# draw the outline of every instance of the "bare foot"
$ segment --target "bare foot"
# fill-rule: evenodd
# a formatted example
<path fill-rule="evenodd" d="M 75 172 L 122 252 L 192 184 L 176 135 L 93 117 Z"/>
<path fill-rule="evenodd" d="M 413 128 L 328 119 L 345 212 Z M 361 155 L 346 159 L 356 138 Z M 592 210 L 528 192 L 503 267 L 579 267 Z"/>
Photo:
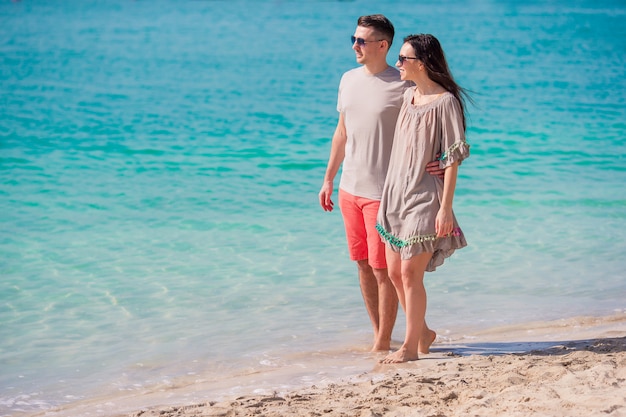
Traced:
<path fill-rule="evenodd" d="M 418 350 L 419 354 L 429 354 L 431 345 L 433 344 L 437 336 L 436 332 L 430 329 L 428 329 L 428 331 L 427 335 L 422 338 L 420 338 L 419 343 Z"/>
<path fill-rule="evenodd" d="M 374 340 L 373 347 L 371 348 L 371 352 L 383 352 L 381 351 L 389 352 L 391 349 L 391 340 L 390 338 L 385 340 L 383 339 L 379 340 L 375 337 Z"/>
<path fill-rule="evenodd" d="M 418 355 L 409 353 L 407 350 L 401 347 L 399 350 L 389 355 L 379 362 L 385 364 L 402 363 L 417 360 L 419 359 Z"/>
<path fill-rule="evenodd" d="M 376 344 L 372 347 L 371 352 L 382 352 L 391 350 L 389 342 L 388 344 L 381 344 L 383 345 Z"/>

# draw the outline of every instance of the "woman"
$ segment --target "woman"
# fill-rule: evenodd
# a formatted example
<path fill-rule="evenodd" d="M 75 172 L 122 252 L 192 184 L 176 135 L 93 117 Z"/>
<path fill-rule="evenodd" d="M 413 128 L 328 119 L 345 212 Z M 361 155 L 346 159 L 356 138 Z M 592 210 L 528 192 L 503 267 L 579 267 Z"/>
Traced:
<path fill-rule="evenodd" d="M 437 335 L 425 323 L 426 295 L 423 280 L 425 271 L 432 271 L 457 249 L 466 246 L 466 241 L 451 210 L 459 163 L 469 155 L 469 146 L 465 141 L 464 90 L 456 84 L 449 70 L 444 53 L 437 39 L 433 35 L 421 34 L 405 37 L 397 64 L 402 79 L 414 82 L 415 88 L 406 89 L 396 127 L 392 152 L 377 219 L 377 230 L 385 242 L 388 271 L 406 315 L 406 336 L 402 346 L 380 362 L 387 363 L 400 363 L 418 359 L 418 353 L 427 353 Z M 445 169 L 444 179 L 428 175 L 425 169 L 426 163 L 434 159 L 440 152 L 440 166 Z"/>

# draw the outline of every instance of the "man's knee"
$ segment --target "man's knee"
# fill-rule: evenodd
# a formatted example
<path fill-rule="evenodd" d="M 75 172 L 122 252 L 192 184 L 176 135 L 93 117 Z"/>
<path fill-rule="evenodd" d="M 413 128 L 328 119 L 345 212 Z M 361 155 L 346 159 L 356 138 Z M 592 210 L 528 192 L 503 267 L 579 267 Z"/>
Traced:
<path fill-rule="evenodd" d="M 380 285 L 389 283 L 390 281 L 389 271 L 385 268 L 372 268 L 373 274 L 376 278 L 376 279 L 379 284 Z"/>
<path fill-rule="evenodd" d="M 365 260 L 360 260 L 356 261 L 357 265 L 357 266 L 361 272 L 369 273 L 373 273 L 373 269 L 372 268 L 369 264 L 368 259 L 363 259 Z"/>

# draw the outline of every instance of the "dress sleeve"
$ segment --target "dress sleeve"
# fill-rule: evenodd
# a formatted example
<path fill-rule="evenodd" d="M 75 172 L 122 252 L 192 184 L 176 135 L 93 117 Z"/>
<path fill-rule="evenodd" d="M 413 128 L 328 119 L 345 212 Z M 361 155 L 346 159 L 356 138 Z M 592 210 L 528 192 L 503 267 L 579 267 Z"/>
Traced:
<path fill-rule="evenodd" d="M 455 97 L 451 97 L 445 101 L 442 109 L 441 118 L 442 127 L 441 144 L 440 168 L 444 169 L 456 162 L 460 165 L 463 160 L 469 156 L 469 149 L 470 145 L 465 141 L 465 131 L 463 125 L 463 115 L 460 105 Z"/>

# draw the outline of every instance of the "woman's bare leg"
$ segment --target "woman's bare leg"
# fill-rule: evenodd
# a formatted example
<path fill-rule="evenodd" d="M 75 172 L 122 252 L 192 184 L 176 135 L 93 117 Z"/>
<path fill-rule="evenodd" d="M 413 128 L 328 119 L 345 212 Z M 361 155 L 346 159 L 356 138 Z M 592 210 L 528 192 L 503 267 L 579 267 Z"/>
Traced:
<path fill-rule="evenodd" d="M 402 281 L 401 258 L 399 253 L 392 250 L 387 246 L 386 249 L 386 256 L 388 267 L 388 275 L 395 288 L 398 295 L 398 300 L 401 304 L 402 310 L 406 313 L 406 306 Z M 426 354 L 430 353 L 430 348 L 436 338 L 436 334 L 433 330 L 429 328 L 424 320 L 424 324 L 421 335 L 419 337 L 418 350 L 419 354 Z"/>
<path fill-rule="evenodd" d="M 400 258 L 399 254 L 391 255 L 392 260 L 387 258 L 389 273 L 398 293 L 399 300 L 406 314 L 406 326 L 405 341 L 399 350 L 389 355 L 380 362 L 385 363 L 400 363 L 419 359 L 418 351 L 420 346 L 420 339 L 425 338 L 422 343 L 422 349 L 427 350 L 433 342 L 429 340 L 432 336 L 425 323 L 425 317 L 427 300 L 425 288 L 423 282 L 425 269 L 433 253 L 423 253 L 406 260 L 400 260 L 400 281 L 397 277 L 397 263 Z"/>

